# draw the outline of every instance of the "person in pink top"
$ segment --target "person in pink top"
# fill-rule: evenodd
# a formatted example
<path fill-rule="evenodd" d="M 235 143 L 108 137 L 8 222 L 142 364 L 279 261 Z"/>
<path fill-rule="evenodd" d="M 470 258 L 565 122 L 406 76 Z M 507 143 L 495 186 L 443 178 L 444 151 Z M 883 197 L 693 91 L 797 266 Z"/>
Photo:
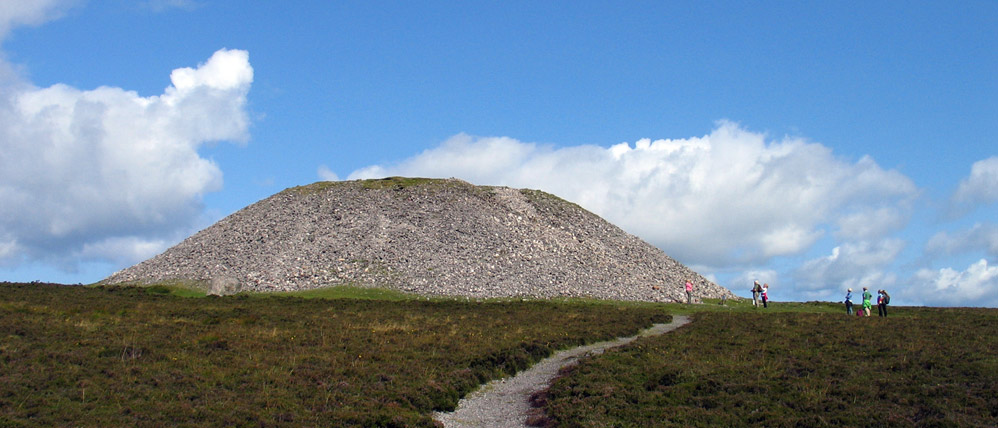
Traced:
<path fill-rule="evenodd" d="M 692 294 L 693 286 L 692 284 L 688 279 L 685 284 L 685 288 L 687 296 L 687 303 L 690 304 L 692 303 Z"/>

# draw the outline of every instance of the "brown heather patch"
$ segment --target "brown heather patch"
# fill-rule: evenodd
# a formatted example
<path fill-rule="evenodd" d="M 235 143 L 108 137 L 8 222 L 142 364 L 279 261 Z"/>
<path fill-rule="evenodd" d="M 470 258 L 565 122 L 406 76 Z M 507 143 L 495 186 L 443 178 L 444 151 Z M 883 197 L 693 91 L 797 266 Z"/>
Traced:
<path fill-rule="evenodd" d="M 180 298 L 149 288 L 110 287 L 98 288 L 6 283 L 0 286 L 0 426 L 133 426 L 266 426 L 432 426 L 431 411 L 454 409 L 459 398 L 483 382 L 520 370 L 558 349 L 635 333 L 641 328 L 670 318 L 659 309 L 542 302 L 385 301 L 244 296 Z"/>
<path fill-rule="evenodd" d="M 618 426 L 763 426 L 767 427 L 822 426 L 998 426 L 998 309 L 967 309 L 893 308 L 891 318 L 859 318 L 836 314 L 780 313 L 699 313 L 691 324 L 668 335 L 646 339 L 581 364 L 554 383 L 545 400 L 546 422 L 572 427 Z"/>

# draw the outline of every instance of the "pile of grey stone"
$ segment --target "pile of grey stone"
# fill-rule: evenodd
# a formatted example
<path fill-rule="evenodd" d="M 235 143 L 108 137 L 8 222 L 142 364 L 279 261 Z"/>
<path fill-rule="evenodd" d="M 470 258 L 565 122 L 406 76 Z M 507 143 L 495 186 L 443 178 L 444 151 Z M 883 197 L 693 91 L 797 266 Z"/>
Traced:
<path fill-rule="evenodd" d="M 173 281 L 189 282 L 221 294 L 248 291 L 262 292 L 300 290 L 346 284 L 365 287 L 384 287 L 423 295 L 483 298 L 516 298 L 588 297 L 602 299 L 646 301 L 685 301 L 684 283 L 688 280 L 694 283 L 694 294 L 701 298 L 735 297 L 730 291 L 710 281 L 666 255 L 662 251 L 572 203 L 541 191 L 476 185 L 454 179 L 445 180 L 392 178 L 380 180 L 325 182 L 288 189 L 238 211 L 153 258 L 114 274 L 101 283 L 149 284 Z"/>

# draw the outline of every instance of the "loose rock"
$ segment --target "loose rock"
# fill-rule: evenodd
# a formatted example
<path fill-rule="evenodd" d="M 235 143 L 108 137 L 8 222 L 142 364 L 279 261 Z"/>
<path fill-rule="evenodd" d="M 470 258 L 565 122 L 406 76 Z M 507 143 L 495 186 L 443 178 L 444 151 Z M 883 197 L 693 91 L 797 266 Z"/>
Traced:
<path fill-rule="evenodd" d="M 397 178 L 320 183 L 287 189 L 232 214 L 155 257 L 114 274 L 101 282 L 107 284 L 129 283 L 146 284 L 180 280 L 197 284 L 216 293 L 286 291 L 341 285 L 386 287 L 419 294 L 492 298 L 527 297 L 539 298 L 568 297 L 650 301 L 685 301 L 684 282 L 692 280 L 697 296 L 710 298 L 735 297 L 728 289 L 718 286 L 647 243 L 574 204 L 542 191 L 475 185 L 459 180 Z"/>

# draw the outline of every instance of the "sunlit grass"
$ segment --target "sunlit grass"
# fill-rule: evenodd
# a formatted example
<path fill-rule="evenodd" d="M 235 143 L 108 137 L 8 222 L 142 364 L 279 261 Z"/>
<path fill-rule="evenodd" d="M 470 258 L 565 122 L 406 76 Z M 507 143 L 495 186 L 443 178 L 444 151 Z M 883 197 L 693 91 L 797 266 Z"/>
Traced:
<path fill-rule="evenodd" d="M 377 300 L 388 301 L 427 300 L 427 298 L 417 295 L 384 288 L 359 287 L 355 286 L 344 285 L 281 293 L 273 293 L 276 295 L 282 295 L 306 298 L 343 299 Z"/>

